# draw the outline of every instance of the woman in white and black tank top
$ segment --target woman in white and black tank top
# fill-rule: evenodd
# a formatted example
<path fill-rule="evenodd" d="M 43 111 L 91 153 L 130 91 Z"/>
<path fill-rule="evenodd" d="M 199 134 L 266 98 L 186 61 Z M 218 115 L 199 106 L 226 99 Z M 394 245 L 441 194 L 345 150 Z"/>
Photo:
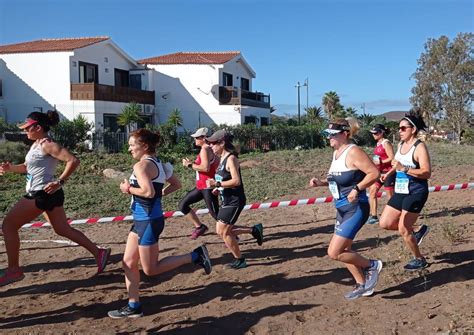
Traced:
<path fill-rule="evenodd" d="M 431 175 L 431 164 L 429 154 L 426 145 L 417 138 L 419 130 L 424 130 L 426 126 L 419 112 L 409 112 L 399 123 L 399 132 L 401 141 L 392 163 L 392 169 L 386 174 L 396 174 L 394 194 L 387 204 L 380 219 L 380 226 L 385 229 L 392 230 L 398 230 L 414 257 L 405 267 L 406 270 L 412 271 L 424 268 L 428 265 L 425 259 L 422 255 L 419 249 L 419 245 L 429 230 L 426 225 L 422 225 L 418 231 L 414 232 L 413 227 L 422 209 L 428 198 L 428 180 Z"/>
<path fill-rule="evenodd" d="M 368 296 L 372 294 L 377 283 L 378 275 L 382 268 L 382 262 L 378 260 L 370 260 L 352 250 L 352 244 L 355 237 L 366 221 L 369 214 L 369 207 L 366 189 L 378 179 L 380 174 L 373 162 L 361 149 L 351 142 L 351 137 L 358 131 L 359 127 L 356 121 L 352 119 L 340 119 L 330 123 L 325 132 L 334 151 L 333 158 L 326 180 L 315 178 L 310 179 L 310 186 L 328 186 L 333 197 L 337 213 L 334 234 L 329 244 L 328 255 L 333 259 L 344 263 L 354 278 L 356 284 L 353 289 L 345 295 L 345 299 L 352 300 L 364 296 Z"/>
<path fill-rule="evenodd" d="M 262 245 L 263 241 L 263 228 L 262 224 L 255 225 L 251 228 L 234 225 L 238 218 L 246 203 L 246 198 L 240 169 L 240 165 L 232 141 L 232 136 L 224 130 L 218 130 L 211 136 L 207 140 L 213 151 L 216 155 L 220 157 L 220 164 L 217 169 L 215 179 L 207 179 L 207 186 L 214 188 L 215 193 L 220 193 L 221 203 L 217 216 L 216 230 L 217 234 L 221 237 L 234 256 L 234 261 L 228 266 L 233 269 L 239 269 L 247 266 L 245 258 L 242 258 L 239 246 L 236 237 L 241 234 L 250 233 L 257 241 L 258 245 Z"/>
<path fill-rule="evenodd" d="M 23 279 L 24 275 L 19 265 L 19 251 L 20 243 L 18 231 L 21 227 L 43 213 L 54 229 L 56 233 L 69 239 L 82 246 L 92 253 L 96 259 L 99 273 L 103 272 L 110 254 L 110 249 L 99 248 L 93 243 L 81 232 L 73 228 L 68 224 L 66 215 L 63 206 L 64 200 L 63 185 L 79 165 L 79 160 L 67 150 L 51 140 L 48 135 L 49 128 L 59 123 L 59 114 L 53 110 L 46 113 L 34 112 L 29 115 L 26 122 L 19 127 L 26 132 L 28 139 L 35 141 L 27 154 L 23 164 L 15 165 L 8 163 L 0 163 L 0 175 L 6 172 L 27 173 L 26 194 L 6 215 L 2 226 L 8 258 L 8 268 L 0 277 L 0 286 Z M 65 168 L 57 180 L 55 177 L 56 167 L 59 160 L 65 162 Z"/>

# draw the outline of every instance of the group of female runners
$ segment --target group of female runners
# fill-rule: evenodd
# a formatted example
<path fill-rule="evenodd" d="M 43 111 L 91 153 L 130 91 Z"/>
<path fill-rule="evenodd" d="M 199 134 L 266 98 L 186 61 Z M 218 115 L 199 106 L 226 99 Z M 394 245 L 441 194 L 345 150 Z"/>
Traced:
<path fill-rule="evenodd" d="M 414 257 L 404 268 L 408 270 L 423 269 L 427 264 L 418 247 L 429 228 L 424 225 L 415 233 L 413 226 L 428 196 L 427 180 L 431 174 L 430 158 L 425 144 L 417 139 L 418 132 L 427 128 L 419 113 L 410 112 L 399 123 L 400 144 L 395 155 L 389 141 L 383 137 L 389 132 L 382 124 L 375 125 L 371 132 L 377 142 L 373 160 L 351 141 L 359 128 L 355 120 L 342 119 L 331 121 L 325 133 L 334 152 L 327 179 L 314 178 L 309 181 L 311 186 L 328 186 L 333 197 L 337 213 L 334 234 L 327 249 L 329 257 L 344 263 L 357 284 L 344 296 L 350 300 L 373 294 L 383 264 L 381 260 L 365 258 L 351 249 L 354 238 L 365 223 L 379 223 L 382 228 L 399 231 Z M 139 294 L 140 275 L 139 262 L 145 275 L 154 276 L 190 263 L 203 268 L 206 274 L 212 273 L 212 266 L 207 248 L 203 245 L 186 254 L 159 259 L 159 237 L 165 227 L 161 201 L 162 197 L 181 188 L 181 183 L 175 175 L 171 164 L 162 162 L 157 157 L 156 148 L 160 138 L 158 134 L 145 129 L 140 129 L 130 134 L 129 151 L 135 161 L 130 179 L 120 183 L 120 191 L 132 197 L 133 224 L 129 233 L 122 262 L 129 302 L 122 308 L 107 313 L 111 318 L 138 317 L 143 315 Z M 5 216 L 2 228 L 8 257 L 8 267 L 0 275 L 0 287 L 24 278 L 19 264 L 19 227 L 43 213 L 57 233 L 68 238 L 89 250 L 97 260 L 98 274 L 105 269 L 111 249 L 99 248 L 80 232 L 68 225 L 63 206 L 64 199 L 63 186 L 79 164 L 78 159 L 51 139 L 47 131 L 59 121 L 58 113 L 51 111 L 45 114 L 36 112 L 30 114 L 24 124 L 20 126 L 34 142 L 23 164 L 13 165 L 7 162 L 0 164 L 0 175 L 6 172 L 27 173 L 26 194 Z M 241 254 L 237 235 L 251 234 L 259 246 L 263 244 L 263 227 L 261 223 L 250 227 L 234 225 L 247 202 L 237 152 L 232 142 L 232 134 L 220 129 L 210 136 L 208 128 L 199 128 L 192 136 L 200 151 L 194 161 L 184 157 L 182 164 L 196 172 L 196 187 L 186 194 L 178 207 L 195 226 L 190 238 L 196 239 L 208 231 L 208 227 L 201 222 L 189 205 L 204 199 L 211 216 L 216 222 L 216 230 L 235 259 L 227 266 L 232 269 L 246 268 L 247 264 Z M 394 191 L 378 221 L 376 195 L 382 184 L 388 192 Z M 66 162 L 65 167 L 59 178 L 55 178 L 55 171 L 58 161 Z"/>

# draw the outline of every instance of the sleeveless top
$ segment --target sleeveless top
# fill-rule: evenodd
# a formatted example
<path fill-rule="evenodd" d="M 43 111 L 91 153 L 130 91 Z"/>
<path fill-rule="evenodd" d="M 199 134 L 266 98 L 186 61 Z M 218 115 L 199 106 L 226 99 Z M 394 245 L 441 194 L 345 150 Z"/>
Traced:
<path fill-rule="evenodd" d="M 43 152 L 42 147 L 42 143 L 51 142 L 51 139 L 47 138 L 43 138 L 38 143 L 34 143 L 31 147 L 25 158 L 27 174 L 26 192 L 38 191 L 43 189 L 48 183 L 54 181 L 54 177 L 58 160 L 50 155 Z"/>
<path fill-rule="evenodd" d="M 209 163 L 209 169 L 207 172 L 203 171 L 196 171 L 196 188 L 202 190 L 200 189 L 205 189 L 207 188 L 206 184 L 206 180 L 214 177 L 218 166 L 219 166 L 219 161 L 218 157 L 214 154 L 212 159 Z M 201 163 L 201 158 L 199 153 L 194 163 L 199 166 Z"/>
<path fill-rule="evenodd" d="M 428 183 L 426 179 L 422 179 L 409 175 L 404 172 L 400 171 L 396 171 L 395 193 L 406 194 L 411 194 L 428 192 Z M 401 142 L 395 155 L 395 159 L 406 168 L 410 168 L 417 169 L 420 167 L 419 162 L 416 162 L 414 158 L 414 153 L 418 145 L 423 142 L 417 140 L 408 151 L 407 153 L 403 154 L 401 152 L 401 148 L 404 142 Z"/>
<path fill-rule="evenodd" d="M 219 188 L 220 193 L 223 206 L 239 206 L 246 201 L 246 197 L 244 192 L 243 179 L 242 181 L 240 166 L 238 171 L 241 182 L 239 186 L 232 188 Z M 229 157 L 234 154 L 230 152 L 223 160 L 219 165 L 216 172 L 215 179 L 217 181 L 223 182 L 232 179 L 230 172 L 226 170 L 226 164 Z"/>
<path fill-rule="evenodd" d="M 152 181 L 155 192 L 154 198 L 147 198 L 135 195 L 132 195 L 131 208 L 134 220 L 138 220 L 139 221 L 159 218 L 163 216 L 161 200 L 162 196 L 162 190 L 166 180 L 172 175 L 172 167 L 170 163 L 162 164 L 156 157 L 149 157 L 145 159 L 154 163 L 158 170 L 158 174 Z M 140 188 L 138 181 L 133 171 L 128 181 L 132 188 Z"/>
<path fill-rule="evenodd" d="M 376 145 L 373 152 L 375 156 L 378 156 L 380 163 L 378 166 L 379 171 L 382 172 L 388 172 L 391 168 L 391 162 L 381 163 L 382 160 L 384 160 L 388 159 L 388 156 L 384 147 L 383 144 L 390 141 L 387 139 L 383 139 L 381 142 Z"/>
<path fill-rule="evenodd" d="M 347 199 L 348 194 L 352 191 L 353 187 L 363 180 L 366 174 L 360 170 L 355 170 L 347 168 L 346 163 L 346 158 L 351 148 L 356 145 L 350 144 L 336 160 L 336 151 L 334 151 L 333 158 L 328 174 L 327 180 L 329 184 L 329 188 L 335 202 L 335 207 L 338 208 L 350 204 L 350 203 Z M 365 191 L 359 192 L 358 202 L 367 203 L 368 199 Z"/>

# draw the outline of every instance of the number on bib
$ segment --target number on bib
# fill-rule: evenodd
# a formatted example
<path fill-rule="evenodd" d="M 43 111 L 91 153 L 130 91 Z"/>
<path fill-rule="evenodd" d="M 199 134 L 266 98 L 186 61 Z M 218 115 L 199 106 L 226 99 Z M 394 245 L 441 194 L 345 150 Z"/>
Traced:
<path fill-rule="evenodd" d="M 409 194 L 409 179 L 407 175 L 405 173 L 396 171 L 398 172 L 396 174 L 395 189 L 395 193 L 404 194 Z"/>
<path fill-rule="evenodd" d="M 340 196 L 339 192 L 338 187 L 335 181 L 329 181 L 329 189 L 334 199 L 336 199 L 336 200 L 340 198 Z"/>

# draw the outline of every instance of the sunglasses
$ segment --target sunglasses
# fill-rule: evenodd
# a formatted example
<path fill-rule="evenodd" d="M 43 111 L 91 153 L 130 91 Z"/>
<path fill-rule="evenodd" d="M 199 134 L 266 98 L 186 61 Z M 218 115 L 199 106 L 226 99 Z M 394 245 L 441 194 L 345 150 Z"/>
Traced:
<path fill-rule="evenodd" d="M 222 143 L 220 142 L 222 141 L 209 142 L 211 141 L 207 141 L 205 142 L 209 145 L 214 145 Z"/>
<path fill-rule="evenodd" d="M 400 131 L 405 132 L 407 129 L 412 128 L 414 127 L 410 126 L 401 126 L 397 129 Z"/>
<path fill-rule="evenodd" d="M 28 132 L 32 130 L 37 124 L 32 124 L 34 125 L 31 125 L 23 129 L 25 132 Z"/>

